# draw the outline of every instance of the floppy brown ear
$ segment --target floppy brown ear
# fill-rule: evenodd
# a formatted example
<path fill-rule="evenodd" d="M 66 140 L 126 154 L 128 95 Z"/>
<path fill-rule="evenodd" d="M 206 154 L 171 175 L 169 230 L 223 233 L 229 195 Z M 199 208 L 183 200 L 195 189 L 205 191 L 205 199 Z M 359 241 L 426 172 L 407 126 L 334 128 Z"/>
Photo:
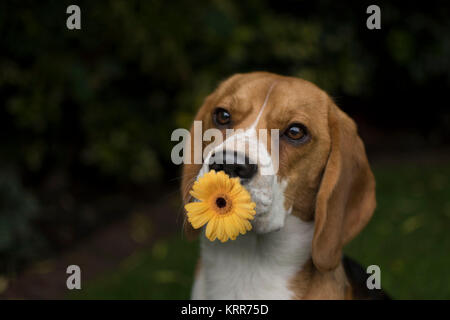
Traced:
<path fill-rule="evenodd" d="M 189 165 L 184 165 L 183 169 L 182 178 L 181 189 L 183 204 L 183 212 L 185 212 L 184 205 L 188 203 L 191 197 L 189 193 L 192 187 L 194 178 L 199 171 L 200 165 L 188 164 Z M 200 229 L 194 229 L 191 224 L 187 219 L 187 215 L 184 213 L 183 227 L 187 240 L 194 240 L 200 234 Z"/>
<path fill-rule="evenodd" d="M 315 212 L 315 228 L 312 246 L 312 256 L 315 266 L 321 271 L 331 270 L 337 267 L 340 262 L 343 246 L 356 236 L 370 220 L 376 205 L 375 194 L 375 180 L 369 165 L 363 144 L 357 133 L 356 124 L 330 100 L 330 104 L 328 118 L 331 147 L 328 159 L 317 196 Z"/>
<path fill-rule="evenodd" d="M 196 176 L 201 168 L 201 164 L 184 164 L 182 171 L 181 194 L 182 195 L 183 205 L 188 203 L 191 197 L 189 193 L 195 180 Z M 222 82 L 221 82 L 215 91 L 206 97 L 195 118 L 194 121 L 202 121 L 208 118 L 207 110 L 207 106 L 213 104 L 216 96 L 222 94 L 226 87 L 230 82 L 234 82 L 242 78 L 243 74 L 235 74 Z M 189 240 L 193 240 L 200 234 L 200 229 L 194 229 L 188 220 L 186 214 L 184 214 L 183 226 L 186 236 Z M 191 159 L 193 162 L 194 154 L 193 142 L 196 137 L 194 135 L 194 128 L 192 124 L 190 129 L 191 145 Z M 203 150 L 209 142 L 203 142 Z M 206 130 L 206 123 L 203 123 L 203 130 Z M 198 137 L 199 141 L 203 141 L 202 137 Z M 203 132 L 201 132 L 202 136 Z"/>
<path fill-rule="evenodd" d="M 181 188 L 181 192 L 183 203 L 183 210 L 184 214 L 183 227 L 185 234 L 188 240 L 194 240 L 200 233 L 200 229 L 194 229 L 191 224 L 188 220 L 185 212 L 184 205 L 188 203 L 191 199 L 191 195 L 189 193 L 196 179 L 196 177 L 200 170 L 202 165 L 194 163 L 194 140 L 202 141 L 202 149 L 203 151 L 207 144 L 208 143 L 203 141 L 202 136 L 198 137 L 195 136 L 194 127 L 194 122 L 190 129 L 191 144 L 189 149 L 191 154 L 191 163 L 183 164 L 182 175 Z M 196 115 L 194 121 L 202 121 L 208 117 L 207 112 L 207 106 L 213 103 L 215 92 L 206 97 L 202 105 Z M 203 131 L 206 130 L 208 123 L 202 123 L 203 129 L 200 134 L 203 135 Z"/>
<path fill-rule="evenodd" d="M 200 229 L 194 229 L 191 224 L 188 220 L 185 212 L 184 205 L 188 203 L 191 199 L 191 196 L 189 192 L 192 188 L 193 184 L 198 173 L 202 165 L 193 163 L 194 157 L 194 150 L 193 143 L 195 138 L 194 133 L 194 129 L 193 124 L 190 129 L 191 144 L 190 149 L 191 155 L 190 160 L 191 158 L 192 163 L 188 164 L 184 164 L 182 169 L 181 192 L 183 204 L 183 210 L 182 208 L 184 214 L 183 227 L 187 240 L 193 240 L 200 234 Z M 200 120 L 202 116 L 201 112 L 198 113 L 194 120 Z"/>

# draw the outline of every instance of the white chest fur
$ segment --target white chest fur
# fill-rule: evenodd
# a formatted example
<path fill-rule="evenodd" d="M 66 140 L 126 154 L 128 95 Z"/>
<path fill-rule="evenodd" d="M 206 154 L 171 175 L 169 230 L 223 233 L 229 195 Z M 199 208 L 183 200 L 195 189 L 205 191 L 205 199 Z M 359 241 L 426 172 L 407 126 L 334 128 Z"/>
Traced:
<path fill-rule="evenodd" d="M 217 241 L 211 242 L 203 236 L 201 243 L 201 267 L 197 275 L 192 292 L 192 299 L 291 299 L 293 295 L 289 287 L 289 282 L 311 256 L 311 245 L 314 227 L 313 222 L 306 223 L 294 216 L 288 215 L 283 229 L 265 234 L 257 234 L 252 232 L 239 236 L 236 240 L 223 243 Z"/>

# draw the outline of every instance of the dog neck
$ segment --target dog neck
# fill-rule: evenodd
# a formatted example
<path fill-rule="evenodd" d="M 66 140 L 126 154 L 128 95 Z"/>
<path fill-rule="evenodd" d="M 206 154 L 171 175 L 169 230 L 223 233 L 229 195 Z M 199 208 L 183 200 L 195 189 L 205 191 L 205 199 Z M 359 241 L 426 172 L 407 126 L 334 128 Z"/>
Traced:
<path fill-rule="evenodd" d="M 193 298 L 214 299 L 293 299 L 298 295 L 292 287 L 292 282 L 311 258 L 311 246 L 314 229 L 314 222 L 303 222 L 300 218 L 288 214 L 284 225 L 280 230 L 263 234 L 258 234 L 251 232 L 239 237 L 235 240 L 222 243 L 217 241 L 211 242 L 202 236 L 201 249 L 201 265 L 197 275 L 193 290 Z"/>

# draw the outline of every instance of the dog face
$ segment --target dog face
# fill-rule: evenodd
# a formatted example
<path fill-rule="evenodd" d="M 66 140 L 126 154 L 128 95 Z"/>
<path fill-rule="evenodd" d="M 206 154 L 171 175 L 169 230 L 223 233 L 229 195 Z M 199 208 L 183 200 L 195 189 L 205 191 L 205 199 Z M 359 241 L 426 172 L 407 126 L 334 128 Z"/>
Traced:
<path fill-rule="evenodd" d="M 256 204 L 256 215 L 252 223 L 254 232 L 262 234 L 279 230 L 284 226 L 287 215 L 292 214 L 305 221 L 314 221 L 315 228 L 312 246 L 312 255 L 315 265 L 322 270 L 333 269 L 339 262 L 342 246 L 356 235 L 369 220 L 375 207 L 375 183 L 365 154 L 364 147 L 357 134 L 356 127 L 352 120 L 336 106 L 326 93 L 314 85 L 304 80 L 262 72 L 234 75 L 225 81 L 210 95 L 206 98 L 195 119 L 202 122 L 202 133 L 211 128 L 218 128 L 223 136 L 220 142 L 209 145 L 202 164 L 186 164 L 183 169 L 182 189 L 185 203 L 191 200 L 188 193 L 194 181 L 210 170 L 222 170 L 232 177 L 238 176 Z M 186 230 L 190 235 L 194 231 L 186 220 Z M 191 128 L 191 136 L 196 140 L 195 133 Z M 204 148 L 209 144 L 204 141 Z M 231 135 L 229 129 L 234 129 Z"/>

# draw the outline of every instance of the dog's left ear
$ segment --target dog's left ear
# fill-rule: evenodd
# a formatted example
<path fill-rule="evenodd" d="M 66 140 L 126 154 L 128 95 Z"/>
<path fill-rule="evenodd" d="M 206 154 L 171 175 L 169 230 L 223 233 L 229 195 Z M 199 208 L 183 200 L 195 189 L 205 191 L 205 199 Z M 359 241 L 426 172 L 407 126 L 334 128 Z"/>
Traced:
<path fill-rule="evenodd" d="M 315 228 L 312 246 L 312 256 L 315 266 L 321 271 L 331 270 L 337 267 L 341 259 L 343 246 L 356 236 L 370 220 L 376 205 L 375 194 L 375 180 L 367 159 L 364 146 L 358 135 L 355 123 L 330 100 L 328 115 L 328 120 L 331 148 L 316 200 L 315 217 Z"/>

